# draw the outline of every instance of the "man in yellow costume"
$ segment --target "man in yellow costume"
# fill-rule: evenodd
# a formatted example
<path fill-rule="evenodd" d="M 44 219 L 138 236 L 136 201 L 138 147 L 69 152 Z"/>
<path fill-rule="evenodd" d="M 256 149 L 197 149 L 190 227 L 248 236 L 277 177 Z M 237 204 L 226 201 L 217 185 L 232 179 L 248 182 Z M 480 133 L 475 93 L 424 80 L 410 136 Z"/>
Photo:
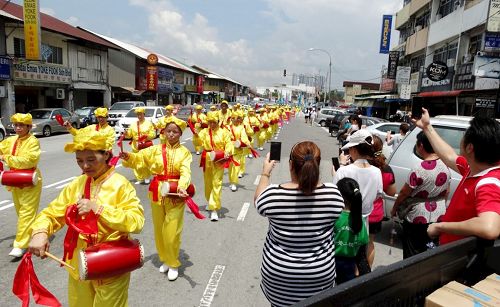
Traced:
<path fill-rule="evenodd" d="M 81 131 L 92 130 L 98 131 L 106 135 L 110 142 L 114 145 L 116 136 L 114 128 L 109 125 L 107 121 L 108 117 L 108 109 L 103 107 L 95 109 L 94 114 L 96 116 L 98 123 L 96 124 L 90 125 L 86 127 L 81 129 L 77 129 L 71 126 L 71 124 L 67 120 L 64 124 L 66 128 L 73 136 L 77 133 Z"/>
<path fill-rule="evenodd" d="M 196 155 L 199 155 L 203 149 L 202 144 L 201 146 L 201 141 L 198 135 L 202 129 L 204 129 L 208 127 L 207 121 L 206 119 L 206 115 L 202 113 L 203 107 L 200 105 L 196 105 L 195 108 L 195 113 L 192 114 L 189 118 L 189 120 L 194 127 L 194 129 L 196 133 L 193 134 L 192 142 L 196 152 Z"/>
<path fill-rule="evenodd" d="M 66 222 L 66 213 L 69 207 L 75 204 L 78 215 L 88 217 L 91 210 L 97 218 L 97 234 L 94 238 L 96 243 L 116 241 L 124 238 L 128 238 L 130 233 L 140 233 L 145 221 L 142 206 L 134 188 L 125 177 L 115 172 L 114 167 L 109 165 L 111 144 L 104 135 L 92 130 L 76 133 L 72 143 L 65 144 L 64 151 L 71 153 L 75 153 L 77 162 L 83 173 L 67 185 L 55 200 L 39 213 L 31 227 L 30 232 L 32 236 L 28 251 L 37 256 L 46 257 L 45 252 L 50 250 L 48 238 L 65 226 Z M 128 306 L 128 291 L 131 272 L 104 279 L 81 281 L 79 277 L 79 270 L 78 251 L 89 246 L 86 236 L 79 234 L 76 243 L 65 245 L 65 261 L 77 269 L 75 270 L 68 269 L 69 274 L 68 283 L 68 298 L 70 307 L 93 306 Z"/>
<path fill-rule="evenodd" d="M 237 191 L 237 185 L 239 182 L 239 178 L 242 178 L 245 170 L 246 154 L 246 149 L 245 145 L 250 147 L 250 142 L 246 133 L 245 128 L 243 124 L 243 112 L 237 111 L 232 113 L 232 125 L 229 126 L 228 129 L 230 133 L 233 144 L 239 143 L 239 147 L 235 146 L 234 151 L 233 157 L 237 164 L 231 163 L 229 167 L 229 171 L 230 187 L 233 192 Z"/>
<path fill-rule="evenodd" d="M 267 115 L 266 113 L 266 109 L 264 108 L 260 108 L 259 111 L 259 118 L 261 125 L 261 127 L 258 136 L 258 142 L 259 150 L 263 152 L 263 147 L 264 143 L 268 140 L 268 131 L 270 128 L 270 120 Z"/>
<path fill-rule="evenodd" d="M 248 111 L 247 115 L 244 117 L 243 122 L 250 144 L 250 145 L 253 149 L 255 139 L 258 135 L 258 133 L 260 130 L 260 122 L 258 118 L 257 118 L 255 114 L 255 110 L 253 108 L 249 108 Z M 248 158 L 253 158 L 253 155 L 251 154 L 249 149 L 247 149 Z"/>
<path fill-rule="evenodd" d="M 148 147 L 152 145 L 152 141 L 156 135 L 156 130 L 154 126 L 150 121 L 145 119 L 145 109 L 142 107 L 138 107 L 134 109 L 134 110 L 137 115 L 138 120 L 134 123 L 130 125 L 129 129 L 126 130 L 125 134 L 125 138 L 132 138 L 131 144 L 133 152 L 136 153 L 143 149 Z M 147 168 L 134 168 L 134 174 L 137 180 L 136 184 L 149 184 L 150 180 L 149 181 L 150 174 Z"/>
<path fill-rule="evenodd" d="M 233 146 L 230 134 L 228 130 L 219 127 L 219 116 L 218 112 L 209 112 L 207 115 L 207 119 L 209 128 L 202 130 L 199 135 L 204 149 L 200 161 L 200 165 L 203 169 L 204 175 L 204 185 L 205 197 L 208 203 L 208 209 L 211 213 L 210 217 L 211 221 L 218 221 L 218 215 L 217 211 L 221 209 L 221 195 L 225 161 L 211 161 L 208 154 L 213 151 L 223 151 L 226 159 L 233 154 Z"/>
<path fill-rule="evenodd" d="M 11 171 L 18 170 L 27 170 L 34 171 L 36 183 L 25 187 L 7 186 L 7 190 L 11 192 L 13 201 L 18 218 L 16 234 L 12 249 L 9 255 L 16 258 L 22 257 L 26 250 L 30 238 L 29 229 L 34 220 L 38 210 L 42 186 L 41 174 L 37 166 L 41 153 L 39 140 L 30 133 L 32 126 L 32 118 L 31 114 L 17 113 L 11 116 L 11 121 L 13 125 L 16 135 L 6 139 L 0 143 L 0 160 L 9 167 Z"/>
<path fill-rule="evenodd" d="M 160 130 L 160 141 L 163 145 L 164 144 L 167 142 L 164 134 L 163 131 L 165 129 L 167 121 L 171 118 L 169 117 L 176 116 L 173 114 L 174 108 L 174 106 L 172 105 L 167 105 L 166 107 L 165 105 L 166 114 L 158 120 L 158 123 L 157 123 L 155 128 Z"/>
<path fill-rule="evenodd" d="M 164 133 L 168 143 L 153 146 L 136 153 L 122 153 L 120 157 L 124 158 L 123 167 L 140 168 L 147 167 L 154 177 L 149 189 L 149 197 L 151 204 L 156 247 L 161 263 L 159 271 L 163 273 L 167 272 L 168 279 L 173 282 L 178 276 L 178 269 L 181 265 L 179 255 L 183 225 L 185 201 L 181 197 L 165 195 L 161 193 L 163 185 L 170 181 L 177 181 L 177 193 L 183 196 L 187 196 L 187 189 L 191 180 L 191 168 L 192 156 L 189 150 L 184 146 L 180 145 L 180 138 L 187 125 L 186 121 L 171 116 L 166 125 Z"/>
<path fill-rule="evenodd" d="M 231 111 L 229 111 L 229 106 L 227 101 L 225 100 L 223 100 L 220 104 L 220 110 L 218 111 L 219 115 L 219 124 L 221 128 L 225 128 L 226 126 L 231 124 Z"/>

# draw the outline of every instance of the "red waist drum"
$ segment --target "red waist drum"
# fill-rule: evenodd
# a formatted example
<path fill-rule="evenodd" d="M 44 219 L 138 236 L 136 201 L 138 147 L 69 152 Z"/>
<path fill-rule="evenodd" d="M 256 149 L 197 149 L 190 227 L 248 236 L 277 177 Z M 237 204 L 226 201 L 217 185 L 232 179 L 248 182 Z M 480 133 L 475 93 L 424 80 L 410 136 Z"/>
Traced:
<path fill-rule="evenodd" d="M 202 123 L 201 126 L 202 129 L 208 128 L 208 124 L 206 123 Z"/>
<path fill-rule="evenodd" d="M 166 196 L 170 193 L 177 193 L 178 191 L 178 182 L 176 181 L 164 181 L 162 185 L 161 190 L 161 194 L 162 196 Z M 195 194 L 195 186 L 191 183 L 186 190 L 186 191 L 191 199 Z"/>
<path fill-rule="evenodd" d="M 235 140 L 237 141 L 233 141 L 235 142 L 233 143 L 235 148 L 243 148 L 247 147 L 247 144 L 244 143 L 239 140 Z"/>
<path fill-rule="evenodd" d="M 143 142 L 138 142 L 138 149 L 140 150 L 153 146 L 153 142 L 150 140 Z"/>
<path fill-rule="evenodd" d="M 208 153 L 210 160 L 216 162 L 223 160 L 225 160 L 225 152 L 221 150 L 215 150 Z"/>
<path fill-rule="evenodd" d="M 269 124 L 265 123 L 264 123 L 262 127 L 264 129 L 265 129 L 269 128 Z"/>
<path fill-rule="evenodd" d="M 261 129 L 257 126 L 254 126 L 253 129 L 254 132 L 259 132 L 260 130 Z"/>
<path fill-rule="evenodd" d="M 122 240 L 99 243 L 81 250 L 78 255 L 80 280 L 92 280 L 109 278 L 130 272 L 143 266 L 144 262 L 144 250 L 142 245 L 139 240 L 121 239 Z"/>
<path fill-rule="evenodd" d="M 7 171 L 0 172 L 0 182 L 2 185 L 14 187 L 21 187 L 19 188 L 34 186 L 38 183 L 39 178 L 37 174 L 36 170 L 11 170 Z"/>

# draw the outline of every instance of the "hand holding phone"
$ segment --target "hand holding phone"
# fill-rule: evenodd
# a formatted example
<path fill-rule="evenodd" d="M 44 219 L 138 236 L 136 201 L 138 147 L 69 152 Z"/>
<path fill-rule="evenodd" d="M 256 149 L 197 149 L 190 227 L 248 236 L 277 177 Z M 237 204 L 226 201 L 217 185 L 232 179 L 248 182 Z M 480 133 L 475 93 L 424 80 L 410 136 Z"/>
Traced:
<path fill-rule="evenodd" d="M 271 142 L 270 149 L 270 160 L 273 161 L 280 161 L 281 153 L 281 142 Z"/>
<path fill-rule="evenodd" d="M 337 157 L 332 157 L 332 163 L 334 167 L 335 171 L 337 171 L 340 167 L 339 158 Z"/>

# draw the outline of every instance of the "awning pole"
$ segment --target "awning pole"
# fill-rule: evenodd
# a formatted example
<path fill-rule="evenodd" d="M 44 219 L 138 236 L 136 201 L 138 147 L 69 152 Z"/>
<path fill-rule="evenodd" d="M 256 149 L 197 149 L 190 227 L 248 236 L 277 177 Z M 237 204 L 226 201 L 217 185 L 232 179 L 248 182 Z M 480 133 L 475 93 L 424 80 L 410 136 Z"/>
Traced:
<path fill-rule="evenodd" d="M 457 117 L 459 115 L 458 112 L 459 114 L 458 107 L 459 107 L 458 100 L 458 96 L 456 96 L 456 113 Z"/>

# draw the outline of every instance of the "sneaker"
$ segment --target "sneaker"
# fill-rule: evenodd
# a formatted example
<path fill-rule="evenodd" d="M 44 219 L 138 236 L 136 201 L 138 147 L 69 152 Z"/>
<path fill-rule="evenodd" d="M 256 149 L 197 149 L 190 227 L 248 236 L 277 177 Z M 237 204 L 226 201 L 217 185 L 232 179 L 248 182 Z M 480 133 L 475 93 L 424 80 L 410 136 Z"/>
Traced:
<path fill-rule="evenodd" d="M 263 151 L 263 147 L 259 147 L 259 151 Z"/>
<path fill-rule="evenodd" d="M 218 221 L 218 215 L 216 211 L 214 209 L 212 212 L 211 210 L 210 219 L 210 220 L 214 222 L 217 221 Z"/>
<path fill-rule="evenodd" d="M 237 192 L 237 186 L 235 184 L 231 184 L 231 191 L 235 192 L 236 190 Z"/>
<path fill-rule="evenodd" d="M 205 211 L 210 211 L 209 208 L 208 204 L 205 208 Z"/>
<path fill-rule="evenodd" d="M 150 184 L 150 179 L 145 179 L 144 182 L 144 184 L 147 184 L 145 185 Z"/>
<path fill-rule="evenodd" d="M 167 275 L 169 281 L 173 281 L 177 279 L 178 275 L 178 268 L 169 268 Z"/>
<path fill-rule="evenodd" d="M 164 273 L 168 271 L 169 271 L 169 267 L 165 264 L 162 264 L 159 269 L 160 274 L 161 273 Z"/>
<path fill-rule="evenodd" d="M 253 157 L 252 153 L 251 155 L 250 153 L 247 157 L 252 159 Z"/>
<path fill-rule="evenodd" d="M 243 174 L 239 174 L 238 177 L 239 178 L 243 178 Z"/>
<path fill-rule="evenodd" d="M 9 256 L 16 258 L 19 258 L 23 256 L 26 251 L 26 249 L 23 249 L 14 247 L 9 254 Z"/>
<path fill-rule="evenodd" d="M 196 155 L 200 155 L 200 152 L 198 151 L 196 151 Z"/>

